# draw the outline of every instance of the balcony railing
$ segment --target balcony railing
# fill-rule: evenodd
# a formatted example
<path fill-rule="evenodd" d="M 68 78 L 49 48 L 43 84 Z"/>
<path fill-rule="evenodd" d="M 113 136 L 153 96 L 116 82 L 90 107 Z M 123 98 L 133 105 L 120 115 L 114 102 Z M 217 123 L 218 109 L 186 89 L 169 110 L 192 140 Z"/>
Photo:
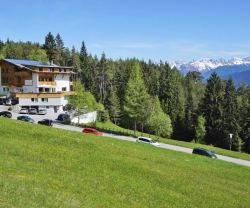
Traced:
<path fill-rule="evenodd" d="M 54 85 L 52 86 L 56 85 L 56 82 L 52 81 L 39 81 L 39 85 Z"/>
<path fill-rule="evenodd" d="M 66 95 L 74 95 L 77 93 L 74 91 L 59 91 L 57 92 L 44 92 L 34 93 L 30 92 L 26 93 L 10 93 L 10 96 L 13 97 L 62 97 Z"/>

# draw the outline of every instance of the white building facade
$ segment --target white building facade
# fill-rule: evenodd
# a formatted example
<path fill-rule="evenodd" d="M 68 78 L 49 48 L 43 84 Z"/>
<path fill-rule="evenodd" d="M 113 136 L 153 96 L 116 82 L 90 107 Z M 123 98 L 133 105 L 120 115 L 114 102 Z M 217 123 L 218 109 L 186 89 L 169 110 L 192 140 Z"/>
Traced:
<path fill-rule="evenodd" d="M 29 109 L 31 108 L 42 109 L 46 109 L 50 113 L 55 113 L 62 112 L 64 107 L 68 102 L 69 96 L 75 94 L 75 92 L 71 91 L 73 83 L 70 79 L 72 74 L 74 74 L 71 67 L 64 67 L 55 65 L 51 63 L 35 61 L 4 59 L 0 60 L 0 93 L 5 96 L 9 99 L 18 99 L 20 108 L 25 108 Z"/>

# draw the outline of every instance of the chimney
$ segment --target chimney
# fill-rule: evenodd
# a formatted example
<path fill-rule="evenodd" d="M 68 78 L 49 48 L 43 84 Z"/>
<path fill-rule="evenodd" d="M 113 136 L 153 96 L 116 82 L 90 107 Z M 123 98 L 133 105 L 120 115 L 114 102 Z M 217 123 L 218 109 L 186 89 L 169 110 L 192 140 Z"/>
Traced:
<path fill-rule="evenodd" d="M 51 59 L 50 64 L 51 65 L 53 65 L 53 61 Z"/>

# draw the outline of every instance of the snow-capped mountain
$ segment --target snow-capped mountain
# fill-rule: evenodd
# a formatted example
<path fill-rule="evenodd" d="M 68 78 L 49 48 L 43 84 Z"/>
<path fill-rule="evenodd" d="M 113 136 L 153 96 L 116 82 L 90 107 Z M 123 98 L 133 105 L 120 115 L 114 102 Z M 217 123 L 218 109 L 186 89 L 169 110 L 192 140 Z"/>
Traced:
<path fill-rule="evenodd" d="M 205 58 L 198 60 L 193 60 L 187 63 L 187 62 L 179 60 L 177 61 L 170 61 L 169 64 L 172 69 L 175 65 L 175 67 L 181 70 L 184 74 L 188 72 L 189 71 L 199 71 L 203 73 L 222 66 L 232 66 L 237 65 L 250 64 L 250 58 L 248 57 L 246 57 L 242 59 L 234 57 L 233 59 L 227 60 L 222 59 L 222 58 L 214 60 L 214 59 Z"/>

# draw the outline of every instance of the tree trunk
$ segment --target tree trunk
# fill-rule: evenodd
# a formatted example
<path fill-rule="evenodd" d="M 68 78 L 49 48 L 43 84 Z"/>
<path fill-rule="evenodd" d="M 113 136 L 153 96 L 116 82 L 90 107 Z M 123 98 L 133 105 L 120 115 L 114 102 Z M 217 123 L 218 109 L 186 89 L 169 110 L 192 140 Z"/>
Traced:
<path fill-rule="evenodd" d="M 135 120 L 135 125 L 134 132 L 134 136 L 136 136 L 136 118 Z"/>
<path fill-rule="evenodd" d="M 143 137 L 143 120 L 142 123 L 142 134 L 141 134 Z"/>

